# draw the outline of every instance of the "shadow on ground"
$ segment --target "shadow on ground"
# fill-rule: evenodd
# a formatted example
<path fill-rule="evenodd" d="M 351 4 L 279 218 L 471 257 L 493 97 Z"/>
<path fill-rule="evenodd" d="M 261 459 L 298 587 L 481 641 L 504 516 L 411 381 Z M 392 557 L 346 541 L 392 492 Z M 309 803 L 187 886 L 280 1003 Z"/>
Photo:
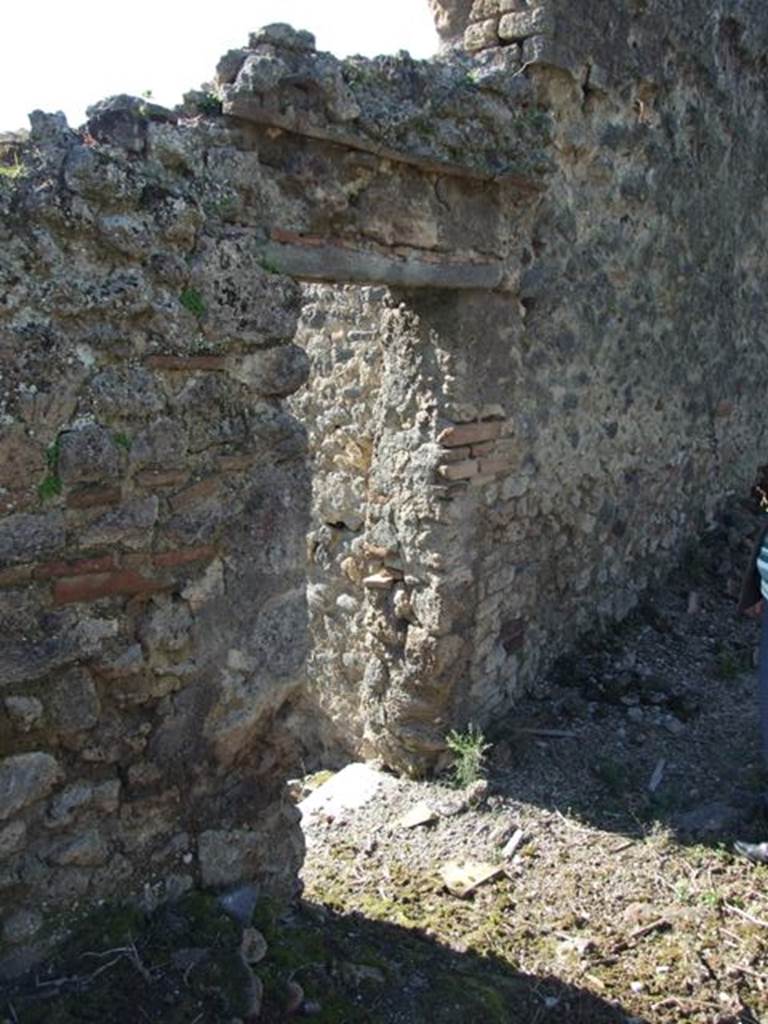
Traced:
<path fill-rule="evenodd" d="M 669 583 L 616 630 L 590 638 L 575 653 L 557 665 L 548 684 L 546 699 L 528 699 L 489 737 L 495 742 L 492 777 L 495 789 L 509 798 L 573 815 L 595 827 L 636 837 L 655 824 L 669 828 L 681 843 L 719 844 L 736 838 L 768 838 L 763 796 L 768 787 L 759 747 L 757 688 L 754 661 L 760 625 L 736 616 L 734 599 L 718 575 L 707 571 L 692 578 L 684 566 L 671 575 Z"/>
<path fill-rule="evenodd" d="M 625 1024 L 629 1019 L 642 1024 L 643 1018 L 629 1018 L 619 1006 L 553 977 L 540 977 L 515 970 L 495 958 L 455 952 L 415 931 L 305 903 L 277 921 L 258 907 L 255 917 L 269 943 L 266 957 L 252 969 L 264 984 L 261 1014 L 249 1015 L 252 981 L 238 956 L 241 929 L 218 912 L 210 899 L 196 895 L 142 920 L 134 911 L 119 912 L 114 908 L 89 922 L 85 933 L 68 943 L 67 952 L 6 991 L 0 999 L 0 1019 L 17 1024 L 123 1024 L 127 1021 L 172 1024 L 227 1024 L 237 1021 L 277 1024 L 308 1016 L 319 1024 L 564 1024 Z M 119 920 L 120 936 L 98 932 L 108 921 L 111 930 Z M 182 929 L 168 922 L 185 922 Z"/>

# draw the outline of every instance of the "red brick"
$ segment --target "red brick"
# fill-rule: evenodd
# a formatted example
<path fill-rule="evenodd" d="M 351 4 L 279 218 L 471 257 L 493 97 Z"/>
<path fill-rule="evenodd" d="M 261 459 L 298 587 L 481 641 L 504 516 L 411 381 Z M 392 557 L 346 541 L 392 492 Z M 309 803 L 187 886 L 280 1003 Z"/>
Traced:
<path fill-rule="evenodd" d="M 55 582 L 53 590 L 54 605 L 94 601 L 104 597 L 123 595 L 127 596 L 150 593 L 166 588 L 165 585 L 155 580 L 149 579 L 129 570 L 120 570 L 110 573 L 90 574 L 61 579 Z"/>
<path fill-rule="evenodd" d="M 499 421 L 489 421 L 454 425 L 443 430 L 438 437 L 438 442 L 444 446 L 451 448 L 494 440 L 500 436 L 503 424 Z"/>
<path fill-rule="evenodd" d="M 147 358 L 146 363 L 150 368 L 175 371 L 196 371 L 200 370 L 221 371 L 226 368 L 226 357 L 213 355 L 188 356 L 188 357 L 169 355 L 154 355 Z"/>
<path fill-rule="evenodd" d="M 176 486 L 180 486 L 187 482 L 189 475 L 187 472 L 176 470 L 146 470 L 136 474 L 135 480 L 141 486 L 151 488 L 163 488 Z"/>
<path fill-rule="evenodd" d="M 193 507 L 208 498 L 216 494 L 222 484 L 218 477 L 209 477 L 172 496 L 169 500 L 170 507 L 175 514 Z"/>
<path fill-rule="evenodd" d="M 110 554 L 102 557 L 75 561 L 60 561 L 41 564 L 35 567 L 34 576 L 38 579 L 48 579 L 58 577 L 70 577 L 91 574 L 109 573 L 115 566 L 115 556 Z"/>
<path fill-rule="evenodd" d="M 208 561 L 215 557 L 217 552 L 215 546 L 207 545 L 154 554 L 154 564 L 159 568 L 168 568 L 199 561 Z"/>
<path fill-rule="evenodd" d="M 69 508 L 81 509 L 106 505 L 118 504 L 122 499 L 122 494 L 119 488 L 101 488 L 75 492 L 67 496 L 66 503 Z"/>

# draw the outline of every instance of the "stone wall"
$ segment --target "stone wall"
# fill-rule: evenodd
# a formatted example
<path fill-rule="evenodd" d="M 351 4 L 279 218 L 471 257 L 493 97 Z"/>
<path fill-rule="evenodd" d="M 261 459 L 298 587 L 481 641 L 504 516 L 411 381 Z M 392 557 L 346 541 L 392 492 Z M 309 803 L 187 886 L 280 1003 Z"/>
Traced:
<path fill-rule="evenodd" d="M 247 880 L 281 900 L 295 888 L 303 842 L 283 781 L 299 769 L 313 733 L 296 734 L 305 721 L 306 575 L 309 487 L 305 429 L 282 403 L 307 380 L 308 357 L 293 341 L 302 302 L 297 278 L 473 290 L 498 287 L 504 277 L 496 206 L 505 189 L 525 204 L 541 189 L 543 125 L 530 115 L 531 90 L 490 77 L 478 84 L 460 68 L 434 68 L 405 59 L 345 62 L 315 52 L 310 35 L 273 25 L 221 59 L 217 95 L 194 93 L 177 113 L 131 97 L 114 97 L 91 108 L 86 126 L 73 132 L 61 115 L 33 114 L 29 139 L 3 138 L 0 150 L 0 357 L 3 363 L 0 462 L 0 881 L 4 909 L 0 972 L 17 971 L 39 954 L 45 913 L 116 895 L 158 899 L 198 883 L 219 888 Z M 420 452 L 427 421 L 407 437 L 418 472 L 412 490 L 417 499 L 429 473 Z M 375 487 L 384 495 L 403 454 L 386 444 Z M 442 98 L 434 130 L 419 117 L 430 84 Z M 431 408 L 427 379 L 414 389 L 414 401 Z M 452 123 L 457 102 L 466 123 Z M 491 150 L 467 143 L 495 139 Z"/>
<path fill-rule="evenodd" d="M 472 720 L 486 727 L 512 708 L 523 691 L 539 688 L 551 663 L 580 633 L 621 619 L 708 523 L 728 492 L 746 492 L 766 449 L 763 384 L 766 361 L 765 94 L 761 78 L 766 61 L 768 12 L 760 5 L 591 4 L 474 4 L 468 41 L 479 14 L 493 9 L 494 28 L 475 58 L 478 69 L 496 67 L 512 53 L 553 122 L 552 173 L 533 205 L 500 196 L 498 231 L 505 267 L 504 284 L 494 292 L 396 291 L 372 339 L 358 337 L 354 320 L 376 321 L 370 305 L 346 292 L 314 294 L 304 322 L 317 390 L 301 402 L 324 414 L 310 420 L 315 463 L 313 655 L 309 682 L 340 727 L 337 739 L 409 771 L 436 764 L 447 728 Z M 351 467 L 342 450 L 347 438 L 364 439 L 371 463 Z M 519 21 L 519 39 L 497 29 L 503 18 Z"/>
<path fill-rule="evenodd" d="M 306 379 L 306 356 L 291 344 L 301 297 L 295 282 L 263 270 L 245 233 L 222 222 L 222 169 L 232 153 L 226 126 L 193 124 L 120 100 L 94 111 L 86 133 L 75 134 L 57 116 L 34 116 L 32 137 L 20 152 L 25 174 L 0 183 L 0 350 L 2 361 L 0 572 L 0 884 L 4 908 L 2 970 L 24 966 L 45 910 L 133 892 L 174 893 L 197 882 L 218 887 L 248 878 L 281 899 L 292 892 L 303 851 L 296 812 L 283 795 L 284 777 L 297 765 L 295 750 L 279 720 L 301 680 L 306 649 L 304 553 L 309 488 L 303 427 L 284 410 L 281 399 Z"/>
<path fill-rule="evenodd" d="M 78 133 L 56 116 L 33 114 L 30 140 L 0 145 L 0 352 L 3 386 L 0 457 L 0 882 L 4 902 L 2 970 L 16 970 L 32 957 L 43 912 L 120 892 L 157 897 L 197 883 L 221 887 L 246 879 L 283 898 L 295 883 L 302 842 L 282 781 L 305 759 L 359 752 L 411 772 L 438 765 L 450 727 L 498 720 L 582 631 L 622 617 L 732 489 L 745 489 L 764 456 L 766 110 L 763 76 L 768 46 L 768 13 L 757 3 L 590 2 L 505 3 L 432 0 L 450 46 L 465 37 L 474 55 L 452 50 L 433 64 L 399 57 L 342 61 L 316 52 L 310 35 L 273 25 L 221 59 L 215 94 L 197 94 L 176 114 L 126 96 L 99 103 Z M 313 653 L 307 655 L 307 534 Z"/>

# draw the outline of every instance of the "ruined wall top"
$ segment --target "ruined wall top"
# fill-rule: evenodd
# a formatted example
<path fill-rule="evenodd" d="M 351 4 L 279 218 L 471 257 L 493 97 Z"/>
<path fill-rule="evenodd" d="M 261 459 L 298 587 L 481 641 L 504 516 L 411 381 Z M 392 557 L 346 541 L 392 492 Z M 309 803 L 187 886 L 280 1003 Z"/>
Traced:
<path fill-rule="evenodd" d="M 486 179 L 538 179 L 547 164 L 542 152 L 548 137 L 546 120 L 533 110 L 529 82 L 516 75 L 504 52 L 493 65 L 479 65 L 458 55 L 449 61 L 416 61 L 405 53 L 372 59 L 356 57 L 340 60 L 330 54 L 316 51 L 312 35 L 278 23 L 251 34 L 248 47 L 229 51 L 218 64 L 217 77 L 224 113 L 262 124 L 337 143 L 419 166 L 425 170 Z"/>
<path fill-rule="evenodd" d="M 446 49 L 463 50 L 487 61 L 501 51 L 508 63 L 518 62 L 520 69 L 542 64 L 571 72 L 581 83 L 595 89 L 606 89 L 631 80 L 663 80 L 673 78 L 679 72 L 674 53 L 680 44 L 704 66 L 709 65 L 713 45 L 730 45 L 743 64 L 764 60 L 768 49 L 768 8 L 759 0 L 629 0 L 623 3 L 606 3 L 602 0 L 429 0 L 439 35 Z"/>

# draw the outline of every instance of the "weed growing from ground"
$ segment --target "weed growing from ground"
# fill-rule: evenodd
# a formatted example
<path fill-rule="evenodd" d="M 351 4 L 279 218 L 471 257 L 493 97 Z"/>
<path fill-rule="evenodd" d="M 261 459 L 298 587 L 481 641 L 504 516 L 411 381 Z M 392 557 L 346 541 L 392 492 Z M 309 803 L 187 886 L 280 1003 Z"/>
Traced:
<path fill-rule="evenodd" d="M 492 744 L 487 743 L 481 730 L 470 722 L 465 733 L 460 733 L 452 729 L 446 738 L 446 742 L 455 759 L 452 769 L 454 783 L 459 788 L 464 788 L 484 777 L 486 754 Z"/>

